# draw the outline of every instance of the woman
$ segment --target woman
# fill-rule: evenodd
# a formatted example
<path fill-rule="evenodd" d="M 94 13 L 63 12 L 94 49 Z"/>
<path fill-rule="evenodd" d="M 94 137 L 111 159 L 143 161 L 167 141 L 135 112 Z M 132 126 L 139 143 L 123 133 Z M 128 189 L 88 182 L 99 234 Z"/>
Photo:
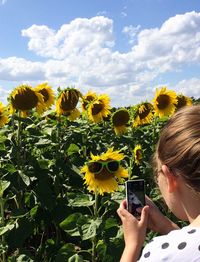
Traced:
<path fill-rule="evenodd" d="M 167 205 L 177 218 L 185 221 L 189 221 L 189 225 L 181 229 L 161 213 L 158 209 L 147 196 L 146 201 L 147 205 L 141 211 L 141 219 L 138 220 L 126 210 L 126 201 L 124 200 L 117 211 L 122 221 L 124 233 L 125 244 L 125 248 L 120 261 L 123 262 L 145 261 L 149 262 L 164 261 L 175 261 L 179 262 L 188 261 L 200 261 L 200 105 L 185 107 L 181 109 L 172 117 L 162 131 L 159 139 L 154 157 L 154 168 L 156 179 L 162 195 Z M 146 228 L 148 228 L 163 235 L 156 237 L 149 243 L 145 247 L 140 257 L 140 253 L 146 236 Z"/>

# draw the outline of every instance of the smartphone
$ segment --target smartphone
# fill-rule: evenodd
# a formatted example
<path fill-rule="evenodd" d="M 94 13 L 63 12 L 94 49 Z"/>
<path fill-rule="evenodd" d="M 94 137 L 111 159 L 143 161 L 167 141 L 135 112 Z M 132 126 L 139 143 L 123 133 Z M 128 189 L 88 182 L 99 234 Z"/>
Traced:
<path fill-rule="evenodd" d="M 125 182 L 126 192 L 127 206 L 127 210 L 136 217 L 139 218 L 140 218 L 140 213 L 138 213 L 136 209 L 145 205 L 145 183 L 144 179 L 139 179 L 137 180 L 129 180 Z"/>

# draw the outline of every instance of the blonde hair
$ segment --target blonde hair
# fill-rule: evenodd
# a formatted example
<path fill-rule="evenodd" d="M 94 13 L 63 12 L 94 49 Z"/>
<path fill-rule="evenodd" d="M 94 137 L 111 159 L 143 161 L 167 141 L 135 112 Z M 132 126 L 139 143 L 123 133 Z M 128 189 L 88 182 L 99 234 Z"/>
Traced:
<path fill-rule="evenodd" d="M 194 105 L 192 106 L 187 106 L 179 110 L 173 115 L 165 126 L 162 131 L 159 139 L 154 157 L 154 161 L 156 161 L 158 166 L 158 158 L 162 164 L 166 164 L 171 171 L 175 174 L 181 175 L 184 179 L 187 185 L 197 192 L 200 192 L 200 105 Z"/>

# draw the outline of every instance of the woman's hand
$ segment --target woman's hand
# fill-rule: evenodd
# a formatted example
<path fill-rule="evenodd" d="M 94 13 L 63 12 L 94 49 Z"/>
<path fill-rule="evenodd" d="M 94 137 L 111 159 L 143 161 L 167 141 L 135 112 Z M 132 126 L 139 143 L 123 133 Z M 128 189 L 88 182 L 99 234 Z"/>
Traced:
<path fill-rule="evenodd" d="M 125 248 L 121 261 L 126 261 L 128 262 L 130 260 L 127 260 L 128 257 L 132 259 L 131 261 L 136 261 L 140 253 L 140 251 L 143 245 L 146 235 L 146 231 L 148 219 L 148 211 L 149 207 L 147 206 L 143 207 L 141 212 L 141 216 L 140 220 L 138 220 L 130 213 L 126 210 L 126 200 L 123 200 L 120 205 L 120 206 L 117 211 L 118 214 L 121 219 L 123 227 L 125 244 Z"/>
<path fill-rule="evenodd" d="M 178 229 L 179 229 L 179 227 L 169 219 L 161 213 L 157 206 L 156 206 L 150 198 L 146 196 L 146 198 L 145 196 L 146 203 L 149 207 L 149 213 L 147 227 L 151 230 L 155 232 L 157 232 L 161 234 L 166 234 L 173 230 Z M 141 208 L 139 211 L 138 209 L 136 210 L 141 212 Z"/>

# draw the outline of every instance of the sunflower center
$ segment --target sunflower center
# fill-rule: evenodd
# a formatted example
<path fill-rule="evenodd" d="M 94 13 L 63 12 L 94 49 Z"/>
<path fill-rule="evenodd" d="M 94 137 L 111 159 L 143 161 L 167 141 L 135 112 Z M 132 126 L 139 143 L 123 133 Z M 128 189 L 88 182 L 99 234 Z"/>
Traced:
<path fill-rule="evenodd" d="M 21 90 L 14 96 L 16 97 L 11 97 L 11 101 L 14 108 L 20 110 L 24 111 L 26 110 L 30 110 L 35 107 L 36 107 L 38 102 L 38 98 L 34 91 L 30 89 L 26 88 L 28 89 Z"/>
<path fill-rule="evenodd" d="M 92 115 L 96 115 L 101 112 L 103 108 L 103 104 L 101 103 L 97 104 L 94 104 L 92 110 Z"/>
<path fill-rule="evenodd" d="M 49 94 L 48 91 L 44 88 L 40 90 L 39 93 L 41 93 L 43 96 L 44 102 L 47 102 L 49 98 Z"/>
<path fill-rule="evenodd" d="M 178 108 L 180 108 L 186 106 L 187 102 L 184 96 L 180 96 L 182 97 L 178 97 L 178 102 L 176 106 Z"/>
<path fill-rule="evenodd" d="M 70 111 L 76 108 L 77 102 L 78 104 L 79 97 L 74 94 L 73 92 L 69 91 L 65 92 L 67 93 L 63 93 L 63 94 L 60 105 L 61 109 L 65 111 Z"/>
<path fill-rule="evenodd" d="M 136 153 L 136 158 L 137 160 L 141 160 L 142 158 L 142 151 L 141 150 L 137 150 Z"/>
<path fill-rule="evenodd" d="M 164 94 L 163 94 L 157 97 L 157 102 L 158 104 L 157 105 L 160 110 L 164 109 L 168 107 L 170 103 L 170 97 L 168 95 Z"/>
<path fill-rule="evenodd" d="M 104 167 L 100 173 L 96 174 L 94 174 L 95 178 L 95 179 L 105 181 L 105 180 L 109 180 L 109 179 L 114 177 L 114 174 L 109 172 L 105 167 Z"/>
<path fill-rule="evenodd" d="M 118 111 L 113 115 L 112 119 L 113 123 L 113 125 L 117 127 L 118 126 L 126 125 L 128 123 L 129 119 L 129 113 L 127 111 L 121 110 L 122 111 Z"/>
<path fill-rule="evenodd" d="M 138 113 L 138 114 L 140 118 L 141 119 L 145 119 L 148 115 L 151 110 L 151 108 L 146 105 L 144 105 L 143 110 L 139 112 Z"/>

